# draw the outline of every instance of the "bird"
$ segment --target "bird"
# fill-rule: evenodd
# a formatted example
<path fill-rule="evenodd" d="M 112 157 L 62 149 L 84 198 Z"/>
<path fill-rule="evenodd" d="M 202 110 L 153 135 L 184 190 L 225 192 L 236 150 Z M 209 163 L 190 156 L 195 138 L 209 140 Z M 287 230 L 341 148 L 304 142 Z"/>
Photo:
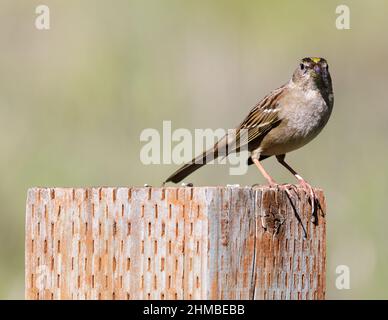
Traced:
<path fill-rule="evenodd" d="M 228 134 L 215 143 L 215 145 L 184 165 L 168 177 L 163 184 L 170 182 L 178 183 L 192 173 L 207 163 L 206 159 L 212 154 L 214 159 L 220 156 L 220 150 L 226 150 L 226 155 L 238 151 L 243 147 L 247 147 L 249 154 L 248 165 L 255 164 L 270 186 L 275 187 L 279 185 L 264 168 L 261 162 L 267 158 L 275 156 L 279 163 L 292 173 L 299 182 L 300 186 L 310 195 L 311 201 L 315 202 L 315 196 L 312 186 L 295 170 L 285 161 L 286 154 L 304 146 L 317 136 L 326 125 L 332 112 L 334 103 L 334 97 L 329 67 L 326 59 L 319 57 L 307 57 L 300 60 L 290 80 L 285 84 L 274 90 L 257 103 L 250 111 L 246 117 L 235 129 L 235 141 L 239 142 L 239 148 L 227 148 L 228 143 Z M 242 137 L 242 132 L 247 132 L 247 139 Z"/>

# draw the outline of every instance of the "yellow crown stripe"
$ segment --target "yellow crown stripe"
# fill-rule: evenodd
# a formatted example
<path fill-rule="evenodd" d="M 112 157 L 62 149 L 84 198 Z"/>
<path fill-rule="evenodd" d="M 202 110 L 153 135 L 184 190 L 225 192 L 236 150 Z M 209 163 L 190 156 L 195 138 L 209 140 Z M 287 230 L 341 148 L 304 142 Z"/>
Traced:
<path fill-rule="evenodd" d="M 315 57 L 311 57 L 311 60 L 315 63 L 317 63 L 321 61 L 321 58 Z"/>

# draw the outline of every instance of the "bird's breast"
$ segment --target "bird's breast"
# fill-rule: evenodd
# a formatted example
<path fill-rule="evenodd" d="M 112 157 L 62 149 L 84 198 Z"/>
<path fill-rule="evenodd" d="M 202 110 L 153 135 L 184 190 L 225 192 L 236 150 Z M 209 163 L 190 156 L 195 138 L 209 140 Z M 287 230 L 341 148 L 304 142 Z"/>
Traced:
<path fill-rule="evenodd" d="M 269 155 L 273 155 L 286 153 L 302 147 L 316 137 L 326 124 L 331 114 L 332 106 L 327 104 L 319 92 L 311 90 L 305 93 L 296 99 L 292 99 L 292 101 L 287 101 L 282 110 L 280 116 L 282 120 L 282 124 L 270 131 L 267 136 L 263 139 L 261 146 L 262 154 Z"/>
<path fill-rule="evenodd" d="M 322 128 L 324 127 L 328 120 L 331 112 L 331 108 L 326 104 L 325 100 L 321 97 L 319 93 L 314 92 L 312 93 L 307 93 L 305 99 L 294 105 L 290 106 L 288 114 L 286 117 L 288 124 L 289 129 L 293 134 L 295 136 L 303 137 L 307 138 L 312 136 L 312 138 L 321 131 Z"/>

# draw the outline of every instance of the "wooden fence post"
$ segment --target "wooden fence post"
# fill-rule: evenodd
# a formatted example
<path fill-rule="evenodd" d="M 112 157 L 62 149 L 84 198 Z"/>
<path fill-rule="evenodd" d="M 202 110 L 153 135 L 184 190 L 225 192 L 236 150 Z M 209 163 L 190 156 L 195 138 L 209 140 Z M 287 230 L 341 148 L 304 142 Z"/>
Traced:
<path fill-rule="evenodd" d="M 326 245 L 325 238 L 325 205 L 323 191 L 315 190 L 321 206 L 314 223 L 304 191 L 298 189 L 299 199 L 295 196 L 293 206 L 284 191 L 262 186 L 258 187 L 227 187 L 107 188 L 29 188 L 26 209 L 25 282 L 27 299 L 325 299 L 325 283 Z"/>

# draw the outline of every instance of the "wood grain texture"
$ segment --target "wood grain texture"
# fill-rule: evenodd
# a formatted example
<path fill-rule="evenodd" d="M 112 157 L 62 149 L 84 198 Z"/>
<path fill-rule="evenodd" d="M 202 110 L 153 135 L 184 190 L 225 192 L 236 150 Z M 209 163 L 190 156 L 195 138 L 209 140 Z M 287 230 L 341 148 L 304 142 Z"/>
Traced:
<path fill-rule="evenodd" d="M 115 188 L 103 187 L 99 188 L 32 188 L 28 190 L 26 210 L 25 281 L 27 299 L 324 299 L 326 254 L 325 200 L 322 191 L 315 190 L 321 206 L 313 223 L 311 209 L 303 190 L 298 190 L 298 195 L 291 201 L 283 191 L 267 187 L 219 187 Z"/>

